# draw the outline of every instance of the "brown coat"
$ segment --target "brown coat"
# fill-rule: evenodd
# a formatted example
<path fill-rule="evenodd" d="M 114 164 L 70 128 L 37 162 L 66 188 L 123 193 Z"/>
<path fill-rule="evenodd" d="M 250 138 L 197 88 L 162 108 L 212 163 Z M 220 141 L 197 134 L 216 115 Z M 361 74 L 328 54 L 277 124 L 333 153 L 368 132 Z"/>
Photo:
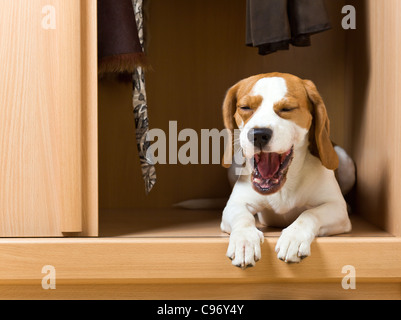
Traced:
<path fill-rule="evenodd" d="M 264 55 L 278 51 L 288 49 L 290 44 L 297 46 L 310 46 L 310 35 L 327 30 L 331 28 L 324 2 L 323 0 L 247 0 L 247 19 L 246 42 L 247 46 L 259 47 L 259 54 Z"/>
<path fill-rule="evenodd" d="M 98 0 L 98 47 L 99 69 L 99 74 L 114 73 L 128 73 L 132 74 L 138 66 L 146 67 L 146 58 L 139 40 L 133 5 L 131 0 Z"/>

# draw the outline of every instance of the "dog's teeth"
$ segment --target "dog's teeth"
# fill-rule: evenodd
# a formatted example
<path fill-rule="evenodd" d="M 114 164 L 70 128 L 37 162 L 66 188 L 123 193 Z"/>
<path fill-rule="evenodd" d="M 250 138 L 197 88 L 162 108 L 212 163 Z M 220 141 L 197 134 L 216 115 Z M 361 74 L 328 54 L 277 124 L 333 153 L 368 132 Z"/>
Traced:
<path fill-rule="evenodd" d="M 260 179 L 254 179 L 254 182 L 258 184 L 261 184 L 262 182 L 262 180 Z"/>

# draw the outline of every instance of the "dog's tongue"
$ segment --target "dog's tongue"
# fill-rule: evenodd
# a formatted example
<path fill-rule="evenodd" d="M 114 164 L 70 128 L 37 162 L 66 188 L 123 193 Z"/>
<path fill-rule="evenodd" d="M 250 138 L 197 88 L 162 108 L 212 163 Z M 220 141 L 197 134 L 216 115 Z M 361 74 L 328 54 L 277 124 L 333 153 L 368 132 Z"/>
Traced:
<path fill-rule="evenodd" d="M 265 179 L 271 179 L 274 175 L 279 169 L 280 165 L 280 155 L 276 153 L 260 153 L 262 154 L 255 155 L 255 158 L 259 173 L 260 173 L 264 180 Z"/>

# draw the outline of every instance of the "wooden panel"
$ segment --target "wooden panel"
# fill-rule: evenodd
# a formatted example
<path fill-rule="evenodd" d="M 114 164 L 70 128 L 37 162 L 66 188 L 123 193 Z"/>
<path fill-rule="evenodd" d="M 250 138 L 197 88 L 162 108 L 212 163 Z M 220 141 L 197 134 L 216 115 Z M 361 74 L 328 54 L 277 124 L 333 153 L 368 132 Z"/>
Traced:
<path fill-rule="evenodd" d="M 97 84 L 98 74 L 97 69 L 98 65 L 97 58 L 97 1 L 93 0 L 81 0 L 81 40 L 82 76 L 81 80 L 82 100 L 82 116 L 81 120 L 82 130 L 82 191 L 84 196 L 82 198 L 82 214 L 83 232 L 79 235 L 84 236 L 98 236 L 98 230 L 99 199 L 98 190 L 99 185 L 98 180 L 98 88 Z"/>
<path fill-rule="evenodd" d="M 287 264 L 277 259 L 274 249 L 278 238 L 266 238 L 262 248 L 262 258 L 255 267 L 244 270 L 234 267 L 225 255 L 229 239 L 223 238 L 158 239 L 109 238 L 97 239 L 32 239 L 28 240 L 18 239 L 0 240 L 0 279 L 2 283 L 30 283 L 41 280 L 43 276 L 42 271 L 43 266 L 50 265 L 55 267 L 57 282 L 74 281 L 74 283 L 162 283 L 229 283 L 233 284 L 246 283 L 295 282 L 324 282 L 341 283 L 344 276 L 343 267 L 350 265 L 355 267 L 357 282 L 401 282 L 401 238 L 354 238 L 332 237 L 316 239 L 311 246 L 312 255 L 299 264 Z"/>
<path fill-rule="evenodd" d="M 131 237 L 142 238 L 185 237 L 189 238 L 198 237 L 228 237 L 228 235 L 220 230 L 221 215 L 221 211 L 215 210 L 197 210 L 193 211 L 189 210 L 165 209 L 135 209 L 133 210 L 102 210 L 99 217 L 100 223 L 99 235 L 102 237 Z M 390 237 L 390 234 L 365 221 L 354 214 L 351 218 L 353 229 L 351 233 L 342 235 L 339 237 Z M 281 233 L 281 229 L 264 227 L 257 223 L 258 228 L 263 231 L 266 237 L 278 237 Z"/>
<path fill-rule="evenodd" d="M 89 184 L 87 178 L 94 179 L 93 172 L 89 173 L 87 166 L 90 158 L 90 166 L 96 165 L 95 149 L 87 147 L 87 138 L 94 139 L 96 117 L 89 119 L 95 115 L 96 105 L 96 83 L 89 72 L 96 73 L 96 62 L 85 65 L 88 59 L 96 59 L 96 35 L 93 31 L 96 24 L 94 19 L 86 20 L 82 17 L 83 12 L 95 17 L 96 7 L 94 1 L 33 0 L 29 1 L 19 0 L 14 1 L 0 0 L 0 59 L 2 66 L 0 79 L 0 236 L 60 236 L 65 232 L 83 232 L 83 210 L 89 209 L 86 198 Z M 54 28 L 47 29 L 43 27 L 43 21 L 48 22 L 49 14 L 55 23 Z M 93 213 L 85 213 L 85 224 L 87 229 L 89 219 L 93 222 Z M 85 84 L 87 80 L 92 80 L 92 85 Z M 91 33 L 91 46 L 87 36 Z M 91 195 L 89 201 L 95 201 Z M 92 204 L 89 210 L 94 211 Z"/>
<path fill-rule="evenodd" d="M 247 284 L 162 284 L 61 284 L 57 283 L 56 290 L 43 290 L 39 282 L 29 285 L 16 284 L 12 285 L 0 285 L 0 299 L 29 300 L 33 298 L 50 300 L 55 299 L 78 300 L 106 300 L 198 300 L 302 300 L 358 300 L 384 300 L 401 299 L 401 283 L 357 283 L 356 290 L 344 290 L 340 283 L 295 283 Z M 160 306 L 164 306 L 165 301 L 160 301 Z M 144 316 L 148 314 L 148 309 L 146 309 Z"/>
<path fill-rule="evenodd" d="M 401 99 L 401 65 L 400 61 L 401 43 L 401 2 L 396 0 L 382 1 L 368 0 L 366 1 L 349 1 L 356 7 L 357 17 L 357 30 L 348 32 L 347 83 L 347 107 L 352 131 L 348 141 L 357 164 L 358 172 L 357 208 L 359 212 L 379 226 L 398 236 L 401 236 L 401 200 L 399 191 L 401 186 L 401 131 L 400 127 L 401 115 L 400 107 Z"/>
<path fill-rule="evenodd" d="M 327 1 L 333 30 L 312 36 L 312 46 L 307 48 L 294 48 L 263 57 L 258 55 L 257 49 L 245 47 L 245 0 L 167 0 L 150 1 L 148 18 L 148 56 L 154 70 L 147 73 L 147 89 L 149 101 L 149 116 L 151 128 L 160 128 L 168 132 L 169 121 L 178 121 L 178 131 L 190 127 L 200 134 L 201 129 L 223 128 L 221 106 L 226 90 L 242 78 L 256 74 L 275 71 L 288 72 L 315 81 L 327 104 L 333 127 L 333 139 L 342 145 L 346 132 L 344 126 L 344 90 L 345 34 L 341 26 L 341 11 L 344 1 Z M 149 196 L 145 195 L 136 148 L 134 121 L 132 113 L 132 86 L 104 82 L 100 84 L 99 118 L 100 130 L 99 143 L 100 165 L 100 207 L 106 209 L 164 207 L 183 200 L 195 198 L 225 197 L 230 191 L 225 170 L 219 165 L 157 165 L 157 184 Z M 179 147 L 185 143 L 179 142 Z"/>

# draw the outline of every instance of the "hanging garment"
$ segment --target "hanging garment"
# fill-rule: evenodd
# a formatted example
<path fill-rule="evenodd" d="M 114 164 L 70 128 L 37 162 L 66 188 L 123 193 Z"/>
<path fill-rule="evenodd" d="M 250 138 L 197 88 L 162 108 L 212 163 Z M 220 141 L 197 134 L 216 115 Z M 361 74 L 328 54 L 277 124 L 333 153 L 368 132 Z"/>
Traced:
<path fill-rule="evenodd" d="M 135 120 L 136 134 L 136 141 L 139 154 L 142 174 L 145 181 L 145 188 L 146 194 L 150 192 L 156 181 L 156 173 L 155 168 L 151 160 L 147 156 L 147 150 L 151 144 L 146 139 L 149 129 L 144 69 L 148 67 L 143 47 L 144 44 L 142 0 L 98 0 L 98 44 L 99 74 L 101 78 L 105 76 L 109 77 L 111 76 L 123 81 L 133 82 L 133 108 Z"/>
<path fill-rule="evenodd" d="M 311 46 L 310 36 L 317 33 L 329 30 L 331 27 L 325 5 L 323 0 L 247 0 L 246 29 L 246 45 L 259 48 L 259 54 L 266 55 L 281 50 L 288 50 L 290 44 L 296 46 Z"/>
<path fill-rule="evenodd" d="M 141 165 L 142 175 L 145 182 L 145 189 L 146 193 L 150 192 L 156 182 L 156 174 L 155 167 L 151 158 L 146 154 L 150 146 L 150 142 L 146 140 L 149 129 L 148 112 L 146 91 L 145 84 L 145 76 L 144 69 L 140 66 L 138 66 L 133 75 L 133 86 L 134 90 L 133 95 L 133 105 L 135 118 L 137 147 L 138 149 Z M 138 30 L 139 39 L 142 49 L 144 45 L 143 6 L 143 0 L 131 0 L 134 8 L 136 22 Z"/>
<path fill-rule="evenodd" d="M 98 0 L 98 46 L 99 74 L 102 75 L 110 73 L 112 74 L 125 73 L 132 74 L 138 66 L 147 67 L 146 58 L 139 40 L 133 7 L 130 0 Z"/>

